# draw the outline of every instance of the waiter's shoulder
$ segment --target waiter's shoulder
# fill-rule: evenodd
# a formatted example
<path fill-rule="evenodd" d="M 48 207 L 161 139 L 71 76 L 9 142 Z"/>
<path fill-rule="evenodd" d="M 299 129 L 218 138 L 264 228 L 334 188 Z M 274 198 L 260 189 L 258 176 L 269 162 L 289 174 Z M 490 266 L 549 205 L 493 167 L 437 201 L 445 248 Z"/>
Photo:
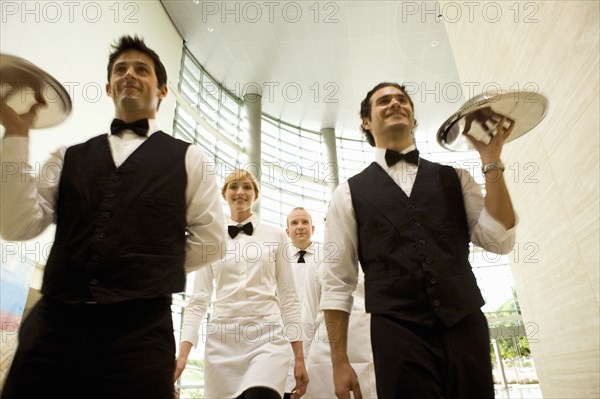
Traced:
<path fill-rule="evenodd" d="M 257 242 L 262 243 L 288 243 L 288 238 L 285 233 L 284 229 L 265 223 L 259 220 L 260 221 L 252 221 L 253 225 L 257 224 L 254 226 L 256 234 L 252 236 L 256 238 Z"/>
<path fill-rule="evenodd" d="M 311 245 L 311 248 L 313 251 L 322 253 L 325 247 L 324 243 L 320 242 L 317 242 L 313 241 Z"/>
<path fill-rule="evenodd" d="M 171 138 L 180 144 L 186 145 L 187 147 L 186 155 L 189 160 L 193 163 L 197 165 L 201 163 L 209 163 L 213 164 L 214 162 L 202 148 L 198 145 L 190 143 L 184 140 L 179 139 L 171 136 Z"/>
<path fill-rule="evenodd" d="M 261 233 L 269 234 L 274 236 L 278 238 L 282 235 L 286 235 L 283 229 L 269 224 L 265 224 L 263 221 L 259 221 L 258 224 L 260 227 Z"/>

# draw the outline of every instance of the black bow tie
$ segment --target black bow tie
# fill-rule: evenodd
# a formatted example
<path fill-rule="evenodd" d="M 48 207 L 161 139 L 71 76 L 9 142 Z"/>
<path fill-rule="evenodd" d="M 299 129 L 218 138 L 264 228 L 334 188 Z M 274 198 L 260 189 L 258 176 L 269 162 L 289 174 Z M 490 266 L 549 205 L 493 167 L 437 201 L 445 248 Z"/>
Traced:
<path fill-rule="evenodd" d="M 299 257 L 297 263 L 306 263 L 304 257 L 307 252 L 308 251 L 303 250 L 299 250 L 298 253 Z"/>
<path fill-rule="evenodd" d="M 253 226 L 251 222 L 249 222 L 242 226 L 238 226 L 230 225 L 228 227 L 228 233 L 232 239 L 236 237 L 239 233 L 241 231 L 242 231 L 247 235 L 251 236 L 253 233 Z"/>
<path fill-rule="evenodd" d="M 127 123 L 122 120 L 118 119 L 114 119 L 111 124 L 111 134 L 117 134 L 123 130 L 128 129 L 133 131 L 140 136 L 147 136 L 149 128 L 149 124 L 147 119 L 141 119 L 131 123 Z"/>
<path fill-rule="evenodd" d="M 418 166 L 419 151 L 415 149 L 405 154 L 402 154 L 396 151 L 388 149 L 385 154 L 385 159 L 388 166 L 394 165 L 403 158 L 407 162 Z"/>

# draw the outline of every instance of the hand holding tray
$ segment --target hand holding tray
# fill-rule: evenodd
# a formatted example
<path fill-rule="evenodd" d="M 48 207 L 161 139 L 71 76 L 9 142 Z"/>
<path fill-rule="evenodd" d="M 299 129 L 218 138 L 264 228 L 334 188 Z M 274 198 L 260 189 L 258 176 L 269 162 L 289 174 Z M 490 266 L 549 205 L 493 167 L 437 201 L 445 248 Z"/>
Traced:
<path fill-rule="evenodd" d="M 73 108 L 70 96 L 62 84 L 50 75 L 33 64 L 21 58 L 5 54 L 0 54 L 0 99 L 19 114 L 27 113 L 33 104 L 40 103 L 46 103 L 45 107 L 40 107 L 31 129 L 38 129 L 51 127 L 62 123 L 68 116 Z"/>
<path fill-rule="evenodd" d="M 538 93 L 525 91 L 503 93 L 490 96 L 481 95 L 473 98 L 467 102 L 453 115 L 444 122 L 437 132 L 437 141 L 444 148 L 453 151 L 464 151 L 475 150 L 471 144 L 464 135 L 468 134 L 477 140 L 488 143 L 496 132 L 496 126 L 502 117 L 506 115 L 505 129 L 515 124 L 512 132 L 505 142 L 509 142 L 527 133 L 543 120 L 547 112 L 548 102 L 546 98 Z"/>

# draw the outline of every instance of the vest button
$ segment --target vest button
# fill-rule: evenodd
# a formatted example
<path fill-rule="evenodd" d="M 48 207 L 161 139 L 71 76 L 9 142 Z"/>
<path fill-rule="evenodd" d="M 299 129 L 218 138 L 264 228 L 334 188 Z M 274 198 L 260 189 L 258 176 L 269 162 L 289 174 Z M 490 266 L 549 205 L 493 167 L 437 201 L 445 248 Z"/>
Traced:
<path fill-rule="evenodd" d="M 431 284 L 434 285 L 437 283 L 437 279 L 435 278 L 431 278 L 430 281 Z"/>
<path fill-rule="evenodd" d="M 426 240 L 422 239 L 421 239 L 417 242 L 420 242 L 418 243 L 422 245 L 426 244 Z"/>
<path fill-rule="evenodd" d="M 428 258 L 426 258 L 425 261 L 427 264 L 431 264 L 432 263 L 432 259 Z"/>
<path fill-rule="evenodd" d="M 101 216 L 106 219 L 110 218 L 111 216 L 111 212 L 109 211 L 106 211 L 102 212 Z"/>
<path fill-rule="evenodd" d="M 417 221 L 418 222 L 414 222 L 413 225 L 413 226 L 418 227 L 422 226 L 421 225 L 421 223 Z"/>
<path fill-rule="evenodd" d="M 434 299 L 433 304 L 435 307 L 439 307 L 440 306 L 440 302 L 439 300 L 435 300 Z"/>
<path fill-rule="evenodd" d="M 89 280 L 89 284 L 93 286 L 95 286 L 99 284 L 99 280 L 98 280 L 94 278 L 93 278 Z"/>
<path fill-rule="evenodd" d="M 114 175 L 111 177 L 111 181 L 115 182 L 119 181 L 120 177 L 118 175 Z"/>
<path fill-rule="evenodd" d="M 91 255 L 91 261 L 96 262 L 98 262 L 100 259 L 100 255 L 96 254 L 92 254 L 94 255 Z"/>
<path fill-rule="evenodd" d="M 101 233 L 99 233 L 98 236 L 99 239 L 103 239 L 107 237 L 107 233 L 103 232 Z"/>
<path fill-rule="evenodd" d="M 117 194 L 116 196 L 116 193 L 112 192 L 110 194 L 109 192 L 106 196 L 107 199 L 112 199 L 116 198 Z"/>

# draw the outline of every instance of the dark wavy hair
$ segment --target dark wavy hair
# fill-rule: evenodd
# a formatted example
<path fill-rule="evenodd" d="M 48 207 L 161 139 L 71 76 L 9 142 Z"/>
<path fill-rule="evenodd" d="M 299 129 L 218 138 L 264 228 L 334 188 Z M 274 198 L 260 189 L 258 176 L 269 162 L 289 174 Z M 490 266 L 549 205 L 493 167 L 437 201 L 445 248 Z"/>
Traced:
<path fill-rule="evenodd" d="M 167 74 L 166 69 L 157 53 L 153 50 L 147 47 L 143 39 L 136 36 L 125 35 L 119 38 L 118 42 L 111 45 L 113 51 L 109 55 L 109 62 L 107 68 L 107 78 L 109 83 L 110 81 L 113 66 L 117 58 L 123 53 L 130 50 L 136 50 L 145 54 L 152 59 L 157 80 L 157 84 L 158 88 L 161 88 L 167 84 Z M 158 104 L 160 107 L 160 99 Z"/>
<path fill-rule="evenodd" d="M 364 118 L 371 118 L 371 103 L 370 103 L 372 95 L 377 91 L 382 88 L 390 86 L 398 88 L 403 94 L 407 97 L 413 111 L 413 119 L 414 117 L 414 105 L 412 100 L 406 91 L 405 86 L 397 83 L 391 82 L 382 82 L 377 85 L 367 93 L 366 97 L 362 100 L 360 109 L 360 113 L 361 121 L 360 128 L 366 138 L 368 143 L 373 147 L 375 147 L 375 141 L 372 132 L 368 129 L 364 129 L 362 122 Z M 415 126 L 418 124 L 415 118 Z"/>

